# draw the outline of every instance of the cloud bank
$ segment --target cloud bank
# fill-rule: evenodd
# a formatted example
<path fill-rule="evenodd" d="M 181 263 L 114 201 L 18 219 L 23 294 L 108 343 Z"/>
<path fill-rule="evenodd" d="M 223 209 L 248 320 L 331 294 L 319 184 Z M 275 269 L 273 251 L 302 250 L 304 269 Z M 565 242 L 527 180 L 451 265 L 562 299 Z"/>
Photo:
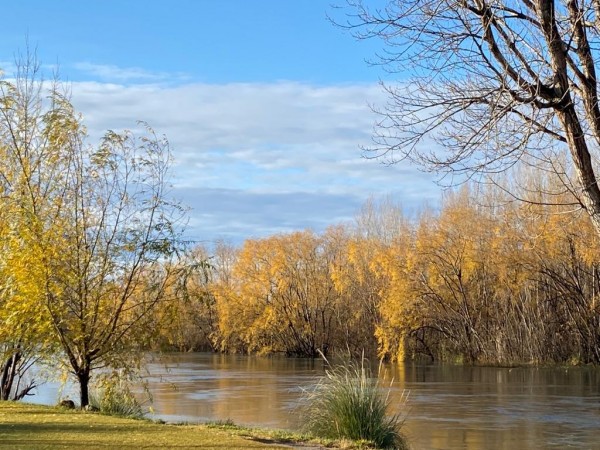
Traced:
<path fill-rule="evenodd" d="M 243 83 L 219 84 L 186 83 L 175 85 L 146 82 L 142 84 L 121 84 L 97 82 L 76 82 L 72 84 L 72 100 L 78 110 L 82 112 L 92 140 L 98 140 L 104 130 L 135 129 L 137 120 L 146 121 L 159 133 L 167 136 L 173 147 L 174 159 L 174 193 L 191 207 L 189 238 L 209 242 L 222 237 L 237 244 L 248 238 L 307 228 L 319 231 L 330 225 L 350 220 L 367 198 L 391 195 L 407 208 L 415 208 L 426 202 L 435 202 L 439 195 L 439 189 L 428 176 L 409 165 L 386 166 L 377 161 L 364 159 L 359 146 L 368 145 L 375 118 L 368 105 L 382 103 L 386 100 L 377 84 L 321 86 L 282 81 L 274 84 Z M 124 73 L 123 77 L 144 75 L 136 73 Z M 86 67 L 96 72 L 98 67 Z"/>

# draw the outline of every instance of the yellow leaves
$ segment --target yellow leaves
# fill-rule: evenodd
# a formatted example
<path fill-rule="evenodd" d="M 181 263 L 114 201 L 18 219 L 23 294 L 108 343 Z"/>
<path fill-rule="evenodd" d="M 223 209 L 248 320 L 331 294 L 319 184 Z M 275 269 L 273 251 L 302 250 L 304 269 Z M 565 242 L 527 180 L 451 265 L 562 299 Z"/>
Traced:
<path fill-rule="evenodd" d="M 3 281 L 2 292 L 0 296 L 0 334 L 7 340 L 19 338 L 29 341 L 33 339 L 43 341 L 51 329 L 51 324 L 43 306 L 45 299 L 43 285 L 45 278 L 42 268 L 39 263 L 40 248 L 29 244 L 25 232 L 19 236 L 14 233 L 8 233 L 4 235 L 0 271 L 0 277 Z"/>
<path fill-rule="evenodd" d="M 363 260 L 363 249 L 360 242 L 356 240 L 351 240 L 345 243 L 343 250 L 345 254 L 346 261 L 340 261 L 335 264 L 330 264 L 331 279 L 335 287 L 338 292 L 343 292 L 351 290 L 353 285 L 357 281 L 364 284 L 368 276 L 368 266 L 368 261 Z"/>
<path fill-rule="evenodd" d="M 332 314 L 338 298 L 334 288 L 330 271 L 337 265 L 336 260 L 338 253 L 335 244 L 338 240 L 318 236 L 310 231 L 275 236 L 264 239 L 246 241 L 232 270 L 233 282 L 216 290 L 221 332 L 227 342 L 232 334 L 237 333 L 242 339 L 244 348 L 249 351 L 264 350 L 265 346 L 272 351 L 297 352 L 316 352 L 317 347 L 326 346 L 332 331 L 328 328 L 334 325 Z"/>
<path fill-rule="evenodd" d="M 215 312 L 218 322 L 217 340 L 222 351 L 278 352 L 310 354 L 316 348 L 361 350 L 366 347 L 380 356 L 399 360 L 417 353 L 458 356 L 467 360 L 486 360 L 498 348 L 514 350 L 523 347 L 518 341 L 524 332 L 531 333 L 551 302 L 542 299 L 545 288 L 552 295 L 549 282 L 541 288 L 547 268 L 567 273 L 573 266 L 586 277 L 585 296 L 597 297 L 598 240 L 585 216 L 562 214 L 542 214 L 545 210 L 511 203 L 493 207 L 479 205 L 480 195 L 464 190 L 447 198 L 438 212 L 427 211 L 412 222 L 405 221 L 391 232 L 382 227 L 369 229 L 369 224 L 380 223 L 372 214 L 359 230 L 345 227 L 332 228 L 321 234 L 305 231 L 246 241 L 240 250 L 218 274 L 210 289 L 216 300 Z M 591 300 L 584 310 L 593 312 L 596 304 Z M 388 219 L 385 223 L 396 224 L 400 221 Z"/>

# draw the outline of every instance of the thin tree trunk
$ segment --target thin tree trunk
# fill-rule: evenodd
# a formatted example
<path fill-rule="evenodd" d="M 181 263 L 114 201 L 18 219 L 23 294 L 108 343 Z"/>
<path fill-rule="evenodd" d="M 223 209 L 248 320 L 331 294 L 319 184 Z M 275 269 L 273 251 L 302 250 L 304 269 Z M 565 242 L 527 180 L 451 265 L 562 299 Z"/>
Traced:
<path fill-rule="evenodd" d="M 0 388 L 1 400 L 5 401 L 9 399 L 13 384 L 17 365 L 22 356 L 20 351 L 17 350 L 8 358 L 3 367 L 2 374 L 0 381 Z"/>

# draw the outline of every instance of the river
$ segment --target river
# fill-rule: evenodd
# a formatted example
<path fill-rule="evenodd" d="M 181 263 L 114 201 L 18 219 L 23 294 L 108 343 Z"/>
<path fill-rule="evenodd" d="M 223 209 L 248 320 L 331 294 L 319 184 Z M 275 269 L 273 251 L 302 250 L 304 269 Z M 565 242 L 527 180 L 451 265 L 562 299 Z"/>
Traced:
<path fill-rule="evenodd" d="M 392 407 L 400 408 L 402 392 L 409 394 L 404 431 L 414 449 L 502 449 L 519 450 L 542 449 L 600 449 L 600 369 L 591 367 L 555 368 L 499 368 L 405 363 L 384 366 L 385 379 L 390 383 Z M 231 419 L 238 424 L 295 429 L 301 420 L 297 407 L 306 388 L 310 388 L 324 372 L 323 362 L 306 359 L 189 353 L 162 355 L 160 360 L 148 363 L 147 383 L 153 398 L 153 417 L 172 422 L 200 422 Z M 47 383 L 32 400 L 41 403 L 56 403 L 57 384 Z"/>

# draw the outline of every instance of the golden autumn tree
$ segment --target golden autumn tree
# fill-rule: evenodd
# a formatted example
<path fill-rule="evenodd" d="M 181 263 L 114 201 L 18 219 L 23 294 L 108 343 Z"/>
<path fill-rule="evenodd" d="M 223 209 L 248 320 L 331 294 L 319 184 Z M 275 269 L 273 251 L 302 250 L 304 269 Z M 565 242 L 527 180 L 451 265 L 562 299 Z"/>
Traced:
<path fill-rule="evenodd" d="M 175 263 L 175 270 L 171 270 L 171 279 L 167 285 L 167 299 L 153 314 L 153 320 L 157 335 L 154 339 L 154 345 L 164 349 L 172 349 L 183 351 L 217 350 L 218 334 L 218 322 L 215 297 L 212 287 L 215 281 L 216 269 L 211 263 L 208 251 L 201 245 L 182 255 Z"/>
<path fill-rule="evenodd" d="M 414 312 L 415 297 L 412 287 L 412 281 L 410 259 L 414 257 L 414 239 L 411 232 L 387 245 L 382 245 L 378 247 L 372 257 L 368 268 L 371 274 L 377 279 L 380 286 L 379 296 L 381 297 L 378 307 L 380 319 L 376 325 L 374 333 L 378 344 L 378 355 L 383 358 L 405 360 L 405 349 L 407 337 L 415 328 L 415 323 L 418 323 L 418 315 Z"/>
<path fill-rule="evenodd" d="M 465 188 L 446 197 L 439 212 L 427 212 L 420 216 L 402 245 L 395 244 L 380 254 L 375 261 L 376 272 L 387 278 L 388 282 L 381 305 L 382 325 L 378 330 L 382 353 L 398 359 L 423 354 L 432 359 L 459 359 L 467 363 L 504 361 L 513 343 L 506 340 L 508 329 L 515 323 L 508 320 L 508 315 L 515 312 L 512 297 L 522 289 L 523 283 L 531 273 L 527 273 L 526 264 L 514 264 L 515 248 L 522 245 L 507 223 L 499 219 L 498 210 L 483 207 L 475 200 L 480 194 Z"/>
<path fill-rule="evenodd" d="M 73 128 L 73 113 L 59 84 L 53 83 L 45 89 L 40 82 L 39 66 L 34 57 L 28 55 L 17 64 L 17 72 L 14 79 L 1 78 L 0 83 L 0 329 L 1 368 L 0 399 L 22 399 L 35 385 L 34 381 L 19 385 L 26 369 L 39 357 L 52 355 L 56 350 L 56 341 L 53 337 L 51 322 L 44 308 L 43 265 L 44 254 L 32 244 L 56 219 L 55 200 L 61 193 L 70 153 L 69 144 L 78 127 Z"/>
<path fill-rule="evenodd" d="M 530 247 L 530 257 L 535 265 L 536 276 L 535 295 L 539 299 L 537 303 L 538 313 L 543 319 L 534 325 L 543 331 L 543 347 L 541 344 L 538 359 L 565 362 L 600 363 L 600 307 L 598 299 L 600 287 L 599 267 L 600 269 L 599 244 L 594 237 L 594 230 L 585 217 L 557 213 L 550 215 L 545 211 L 545 215 L 533 225 L 536 229 L 534 242 Z"/>
<path fill-rule="evenodd" d="M 245 241 L 232 272 L 233 280 L 226 289 L 218 290 L 218 306 L 224 350 L 236 350 L 236 346 L 242 346 L 241 350 L 253 352 L 283 352 L 290 355 L 317 356 L 319 351 L 327 354 L 335 341 L 336 320 L 335 313 L 338 297 L 330 277 L 330 265 L 335 256 L 317 234 L 308 231 L 274 236 L 269 238 Z"/>
<path fill-rule="evenodd" d="M 415 281 L 415 288 L 428 326 L 454 347 L 453 350 L 460 354 L 469 362 L 476 362 L 486 350 L 482 334 L 488 323 L 489 317 L 488 312 L 494 299 L 494 285 L 493 261 L 489 251 L 491 230 L 489 216 L 471 203 L 468 191 L 463 191 L 458 195 L 449 199 L 437 220 L 430 223 L 422 222 L 417 233 L 415 249 L 419 276 Z"/>
<path fill-rule="evenodd" d="M 335 306 L 335 314 L 337 326 L 336 348 L 341 349 L 357 356 L 364 354 L 375 354 L 377 346 L 374 331 L 379 322 L 380 283 L 372 274 L 369 269 L 369 260 L 377 246 L 373 239 L 362 239 L 349 227 L 338 226 L 327 229 L 323 235 L 328 247 L 337 253 L 330 264 L 330 277 L 338 296 Z"/>
<path fill-rule="evenodd" d="M 402 359 L 423 354 L 432 359 L 449 359 L 472 363 L 488 363 L 597 361 L 600 345 L 598 337 L 598 261 L 593 228 L 583 215 L 575 215 L 564 206 L 551 205 L 543 188 L 537 192 L 537 204 L 515 202 L 502 191 L 493 187 L 488 190 L 465 189 L 447 196 L 439 212 L 424 213 L 412 224 L 402 240 L 379 246 L 371 259 L 370 269 L 381 283 L 380 320 L 375 332 L 378 339 L 380 356 Z M 529 196 L 535 192 L 532 188 L 548 181 L 533 172 L 527 189 Z M 566 192 L 561 201 L 566 206 L 571 200 Z"/>
<path fill-rule="evenodd" d="M 32 59 L 22 63 L 16 81 L 3 81 L 2 114 L 0 128 L 4 140 L 3 151 L 11 157 L 3 164 L 4 200 L 11 208 L 12 221 L 3 240 L 2 266 L 4 287 L 0 314 L 10 314 L 11 305 L 17 304 L 19 328 L 12 324 L 13 339 L 20 340 L 20 330 L 25 330 L 37 350 L 47 341 L 63 355 L 68 369 L 76 378 L 81 388 L 81 407 L 89 403 L 89 381 L 95 369 L 105 367 L 124 367 L 139 351 L 150 314 L 162 300 L 173 265 L 168 262 L 175 254 L 179 241 L 179 221 L 185 213 L 178 204 L 170 200 L 168 178 L 170 155 L 168 142 L 142 123 L 139 136 L 131 132 L 107 132 L 98 147 L 87 144 L 85 128 L 58 84 L 47 89 L 38 76 L 36 62 Z"/>
<path fill-rule="evenodd" d="M 53 228 L 46 233 L 48 240 L 40 240 L 45 258 L 45 292 L 46 308 L 72 373 L 77 377 L 81 390 L 81 407 L 89 402 L 88 388 L 92 370 L 102 367 L 128 367 L 128 357 L 138 354 L 152 312 L 164 299 L 171 272 L 178 267 L 169 261 L 176 255 L 180 235 L 179 222 L 184 210 L 169 198 L 167 177 L 170 157 L 168 142 L 147 128 L 140 138 L 129 132 L 120 133 L 108 132 L 97 149 L 77 148 L 70 162 L 64 193 L 57 201 L 57 207 L 61 212 Z"/>
<path fill-rule="evenodd" d="M 381 256 L 392 248 L 406 250 L 406 246 L 410 244 L 410 226 L 403 214 L 402 208 L 389 197 L 379 200 L 369 199 L 360 209 L 353 224 L 347 228 L 339 227 L 332 227 L 324 234 L 339 241 L 340 255 L 331 275 L 335 286 L 341 297 L 340 318 L 340 331 L 343 331 L 345 338 L 344 346 L 356 353 L 374 355 L 379 353 L 383 356 L 388 355 L 388 350 L 382 350 L 381 330 L 384 325 L 382 318 L 382 300 L 387 294 L 389 280 L 378 265 L 381 261 Z M 400 261 L 389 262 L 385 267 L 390 270 L 399 269 Z M 398 334 L 394 333 L 393 339 L 397 340 Z"/>

